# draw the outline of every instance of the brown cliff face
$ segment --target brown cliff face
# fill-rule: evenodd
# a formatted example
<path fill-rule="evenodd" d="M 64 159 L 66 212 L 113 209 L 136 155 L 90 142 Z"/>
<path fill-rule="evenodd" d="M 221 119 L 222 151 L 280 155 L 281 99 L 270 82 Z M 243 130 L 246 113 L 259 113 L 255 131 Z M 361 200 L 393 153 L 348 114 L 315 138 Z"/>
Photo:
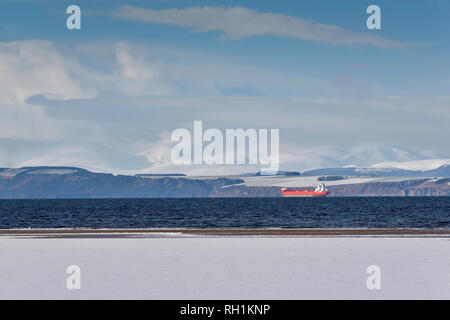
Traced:
<path fill-rule="evenodd" d="M 398 182 L 390 182 L 368 183 L 341 185 L 328 187 L 330 197 L 348 197 L 355 196 L 359 197 L 368 196 L 450 196 L 450 179 L 442 179 L 435 181 L 424 180 L 413 180 Z M 230 186 L 218 189 L 209 196 L 224 197 L 281 197 L 282 195 L 279 187 L 248 187 L 241 185 L 236 186 Z"/>
<path fill-rule="evenodd" d="M 333 186 L 329 187 L 330 196 L 450 196 L 450 187 L 448 182 L 444 183 L 440 181 L 418 180 L 411 180 L 413 181 L 391 182 L 367 183 Z M 445 181 L 449 179 L 441 179 Z"/>
<path fill-rule="evenodd" d="M 0 199 L 18 199 L 33 198 L 40 199 L 51 198 L 55 199 L 64 198 L 180 198 L 208 197 L 225 186 L 244 182 L 243 180 L 222 178 L 212 179 L 192 179 L 163 177 L 165 178 L 145 178 L 130 176 L 99 173 L 93 173 L 76 168 L 77 172 L 70 174 L 34 174 L 27 171 L 11 176 L 0 176 Z"/>

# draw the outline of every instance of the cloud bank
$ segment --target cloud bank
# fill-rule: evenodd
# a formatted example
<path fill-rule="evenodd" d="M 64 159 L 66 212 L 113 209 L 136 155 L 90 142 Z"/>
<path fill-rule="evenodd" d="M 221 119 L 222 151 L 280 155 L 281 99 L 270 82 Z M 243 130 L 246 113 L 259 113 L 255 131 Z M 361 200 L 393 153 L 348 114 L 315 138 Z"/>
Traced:
<path fill-rule="evenodd" d="M 122 5 L 120 9 L 114 12 L 114 16 L 122 19 L 135 20 L 150 23 L 171 25 L 188 28 L 196 32 L 207 32 L 216 31 L 223 32 L 228 39 L 237 39 L 246 37 L 263 36 L 267 35 L 322 43 L 334 45 L 367 45 L 382 48 L 404 48 L 407 44 L 371 34 L 349 31 L 335 25 L 318 23 L 311 20 L 294 17 L 285 14 L 261 12 L 243 7 L 214 7 L 210 6 L 198 7 L 190 7 L 182 9 L 174 9 L 156 10 L 126 5 Z"/>
<path fill-rule="evenodd" d="M 341 79 L 335 84 L 318 79 L 309 79 L 302 75 L 279 75 L 277 71 L 222 62 L 221 58 L 170 51 L 178 59 L 168 59 L 165 51 L 154 47 L 122 42 L 74 47 L 67 47 L 48 41 L 19 41 L 15 42 L 0 42 L 0 68 L 6 72 L 0 74 L 0 167 L 11 167 L 39 165 L 67 165 L 84 167 L 91 170 L 127 173 L 169 171 L 200 172 L 212 174 L 246 172 L 252 168 L 171 167 L 169 133 L 178 128 L 192 129 L 193 120 L 203 120 L 206 128 L 280 128 L 282 169 L 299 170 L 313 169 L 319 166 L 338 166 L 352 164 L 369 165 L 371 161 L 423 159 L 419 156 L 379 150 L 378 146 L 368 151 L 362 146 L 387 144 L 422 150 L 430 149 L 440 153 L 448 152 L 448 141 L 438 138 L 450 135 L 448 124 L 450 116 L 448 107 L 449 97 L 367 97 L 353 94 L 352 86 L 360 93 L 358 82 Z M 300 98 L 305 90 L 315 89 L 318 98 Z M 265 93 L 259 96 L 247 95 L 242 91 L 255 91 Z M 333 87 L 344 94 L 332 95 Z M 296 93 L 299 97 L 289 96 L 289 92 Z"/>

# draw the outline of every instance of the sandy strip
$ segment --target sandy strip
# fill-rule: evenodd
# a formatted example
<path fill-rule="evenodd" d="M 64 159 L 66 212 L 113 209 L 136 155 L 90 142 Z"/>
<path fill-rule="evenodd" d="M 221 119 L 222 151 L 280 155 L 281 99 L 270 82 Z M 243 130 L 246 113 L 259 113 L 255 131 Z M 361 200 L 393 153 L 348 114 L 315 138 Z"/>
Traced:
<path fill-rule="evenodd" d="M 0 236 L 44 236 L 83 235 L 87 236 L 104 235 L 114 236 L 115 235 L 144 235 L 155 236 L 163 234 L 174 234 L 196 236 L 221 236 L 225 237 L 244 236 L 279 236 L 281 237 L 290 236 L 294 237 L 299 236 L 374 236 L 407 236 L 411 237 L 420 236 L 424 237 L 429 236 L 450 237 L 450 229 L 4 229 L 0 229 Z"/>

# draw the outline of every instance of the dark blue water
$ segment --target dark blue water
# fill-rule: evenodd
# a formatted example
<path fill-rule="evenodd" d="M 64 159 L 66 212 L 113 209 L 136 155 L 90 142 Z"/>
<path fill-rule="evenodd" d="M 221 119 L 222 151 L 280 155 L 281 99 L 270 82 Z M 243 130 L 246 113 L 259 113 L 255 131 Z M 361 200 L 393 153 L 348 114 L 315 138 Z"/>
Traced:
<path fill-rule="evenodd" d="M 383 198 L 232 198 L 180 199 L 94 199 L 72 200 L 0 200 L 0 228 L 152 228 L 450 228 L 450 197 L 415 197 Z"/>

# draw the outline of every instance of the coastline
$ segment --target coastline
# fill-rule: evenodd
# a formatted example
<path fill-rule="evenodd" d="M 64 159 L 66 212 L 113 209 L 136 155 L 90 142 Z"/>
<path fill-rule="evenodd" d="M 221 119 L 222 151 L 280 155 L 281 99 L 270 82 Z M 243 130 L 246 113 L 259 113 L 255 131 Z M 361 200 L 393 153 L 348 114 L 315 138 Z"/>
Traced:
<path fill-rule="evenodd" d="M 450 238 L 450 229 L 415 229 L 411 228 L 399 229 L 181 229 L 172 228 L 168 229 L 0 229 L 0 236 L 97 236 L 131 235 L 144 236 L 172 235 L 200 237 L 206 236 L 221 237 L 441 237 Z"/>

